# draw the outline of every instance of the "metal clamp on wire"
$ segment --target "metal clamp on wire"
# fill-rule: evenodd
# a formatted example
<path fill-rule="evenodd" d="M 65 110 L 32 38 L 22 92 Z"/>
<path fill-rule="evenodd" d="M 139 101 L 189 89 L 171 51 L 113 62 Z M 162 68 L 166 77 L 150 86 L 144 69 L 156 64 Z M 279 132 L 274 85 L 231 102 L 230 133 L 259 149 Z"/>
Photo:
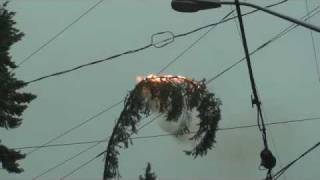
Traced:
<path fill-rule="evenodd" d="M 258 105 L 256 106 L 261 105 L 261 102 L 257 99 L 251 95 L 251 99 L 252 107 L 254 107 L 254 105 Z"/>

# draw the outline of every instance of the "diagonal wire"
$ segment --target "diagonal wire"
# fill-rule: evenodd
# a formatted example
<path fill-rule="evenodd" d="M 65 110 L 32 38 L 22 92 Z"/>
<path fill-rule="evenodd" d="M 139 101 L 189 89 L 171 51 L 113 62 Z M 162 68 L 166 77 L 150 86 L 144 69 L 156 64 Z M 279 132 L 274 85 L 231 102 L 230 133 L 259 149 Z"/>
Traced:
<path fill-rule="evenodd" d="M 79 156 L 84 153 L 90 151 L 88 150 L 92 149 L 97 146 L 103 142 L 107 141 L 109 137 L 103 140 L 97 141 L 92 145 L 79 152 L 68 158 L 64 160 L 50 168 L 42 172 L 36 176 L 31 179 L 34 180 L 35 180 L 52 171 L 63 165 Z"/>
<path fill-rule="evenodd" d="M 72 127 L 60 134 L 52 138 L 40 146 L 34 148 L 34 149 L 27 153 L 25 154 L 29 155 L 37 151 L 43 146 L 45 146 L 55 141 L 68 134 L 74 130 L 93 120 L 96 118 L 109 111 L 123 102 L 123 100 L 109 106 L 105 109 L 94 115 L 82 122 Z"/>
<path fill-rule="evenodd" d="M 27 155 L 29 155 L 34 152 L 38 150 L 43 146 L 47 145 L 68 134 L 74 130 L 93 120 L 103 114 L 107 112 L 115 107 L 119 105 L 124 101 L 122 100 L 118 102 L 109 106 L 104 110 L 96 114 L 84 121 L 80 123 L 65 131 L 57 136 L 54 137 L 42 145 L 35 149 L 27 153 Z M 219 23 L 215 23 L 217 24 L 211 28 L 197 40 L 193 43 L 185 50 L 181 53 L 168 64 L 159 71 L 159 73 L 163 72 L 165 70 L 171 65 L 175 62 L 185 53 L 189 50 L 197 43 L 206 35 L 216 27 Z M 230 13 L 228 13 L 220 22 L 222 21 L 230 15 Z M 43 78 L 45 78 L 44 76 Z"/>
<path fill-rule="evenodd" d="M 281 37 L 287 33 L 291 31 L 289 30 L 291 30 L 297 27 L 297 25 L 294 26 L 290 28 L 293 28 L 291 29 L 286 29 L 286 30 L 281 33 L 283 34 L 279 34 L 269 42 L 265 43 L 259 48 L 255 51 L 254 52 L 254 53 L 259 50 L 263 48 L 275 40 Z M 81 168 L 88 164 L 92 161 L 94 160 L 92 159 L 90 160 L 86 163 L 80 166 L 82 167 L 78 168 L 70 174 L 68 176 L 79 170 Z M 211 80 L 207 83 L 209 83 L 215 79 L 209 79 Z M 215 78 L 216 78 L 222 75 L 221 73 L 219 76 L 215 76 Z M 318 10 L 317 14 L 319 12 Z M 286 2 L 285 0 L 284 2 Z M 224 72 L 226 72 L 225 70 Z"/>
<path fill-rule="evenodd" d="M 219 24 L 229 16 L 231 15 L 233 11 L 227 13 L 217 24 L 213 26 L 207 31 L 202 35 L 195 41 L 183 51 L 165 66 L 160 70 L 158 74 L 160 74 L 161 73 L 175 62 L 181 57 L 196 44 L 202 39 L 211 31 Z M 82 164 L 62 177 L 61 179 L 64 179 L 69 176 L 76 172 L 83 167 L 90 163 L 94 160 L 96 159 L 105 153 L 105 151 L 103 151 L 93 158 Z M 149 124 L 145 124 L 145 125 L 141 127 L 144 127 L 148 125 Z M 150 123 L 154 121 L 149 122 Z"/>
<path fill-rule="evenodd" d="M 124 101 L 122 100 L 118 102 L 109 106 L 105 109 L 102 111 L 96 114 L 84 121 L 76 125 L 48 141 L 40 146 L 39 147 L 47 145 L 66 135 L 76 129 L 93 120 L 103 114 L 107 112 L 113 108 L 119 105 Z M 177 57 L 172 60 L 158 72 L 161 73 L 165 70 L 171 65 L 179 59 L 186 51 L 191 49 L 195 44 L 195 43 L 200 41 L 206 34 L 213 29 L 211 27 L 210 29 L 207 33 L 203 34 L 200 38 L 193 43 L 185 50 L 180 53 Z M 205 28 L 207 28 L 211 26 L 215 27 L 222 22 L 226 22 L 232 19 L 233 18 L 228 18 L 224 17 L 220 22 L 211 24 L 200 28 L 198 28 L 183 34 L 177 35 L 177 37 L 180 36 L 185 36 L 192 33 L 199 31 Z M 271 7 L 285 2 L 286 1 L 281 1 L 281 2 L 267 6 L 267 7 Z M 258 11 L 254 10 L 243 15 L 248 15 Z M 38 148 L 32 151 L 28 152 L 29 155 L 34 152 L 40 149 Z M 37 79 L 44 79 L 44 77 L 40 78 Z M 211 80 L 207 82 L 210 83 Z"/>
<path fill-rule="evenodd" d="M 98 158 L 106 152 L 104 151 L 100 153 L 93 158 L 92 158 L 79 166 L 68 173 L 59 179 L 62 180 L 78 171 L 79 170 L 83 167 L 87 165 L 93 161 Z M 161 114 L 160 114 L 154 118 L 141 126 L 141 127 L 137 129 L 140 130 L 146 127 L 156 120 L 160 117 L 161 117 Z"/>
<path fill-rule="evenodd" d="M 36 146 L 34 151 L 35 151 L 43 147 L 45 147 L 49 144 L 53 142 L 58 139 L 74 130 L 79 127 L 99 116 L 104 113 L 123 102 L 124 101 L 121 101 L 117 103 L 110 106 L 106 109 L 102 111 L 83 122 L 71 128 L 62 134 L 59 135 L 45 143 L 39 146 Z M 223 71 L 207 81 L 207 83 L 210 83 L 219 77 L 226 72 L 230 70 L 235 66 L 241 62 L 243 60 L 241 60 L 224 70 Z M 287 28 L 280 33 L 271 40 L 273 41 L 281 37 L 287 33 L 291 30 L 297 26 L 289 26 L 292 28 Z M 311 11 L 313 14 L 308 17 L 309 18 L 313 17 L 316 13 L 319 13 L 319 11 L 315 11 L 320 8 L 318 7 Z M 267 43 L 265 43 L 262 45 L 254 51 L 253 51 L 254 53 L 261 49 L 267 45 Z M 33 152 L 29 152 L 30 155 Z"/>
<path fill-rule="evenodd" d="M 283 168 L 273 175 L 273 180 L 276 180 L 287 170 L 295 163 L 309 153 L 314 150 L 318 147 L 319 147 L 320 143 L 319 141 L 318 143 L 317 143 L 302 154 L 297 158 L 291 162 Z"/>
<path fill-rule="evenodd" d="M 320 83 L 320 68 L 319 59 L 316 49 L 315 41 L 313 32 L 310 30 L 311 43 L 312 43 L 313 50 L 314 62 L 315 62 L 316 70 L 318 76 L 318 80 Z M 305 3 L 306 11 L 309 12 L 309 4 L 307 0 L 305 0 Z"/>
<path fill-rule="evenodd" d="M 93 10 L 101 4 L 101 3 L 106 0 L 100 0 L 95 3 L 83 13 L 78 17 L 74 20 L 68 25 L 52 37 L 48 40 L 42 45 L 25 58 L 19 63 L 18 64 L 18 69 L 23 64 L 30 60 L 32 57 L 38 53 L 47 46 L 55 40 L 65 32 L 69 29 L 81 19 L 87 15 Z"/>
<path fill-rule="evenodd" d="M 269 129 L 269 133 L 270 131 L 269 135 L 270 133 L 271 142 L 275 149 L 275 153 L 276 157 L 279 161 L 279 167 L 282 168 L 283 166 L 283 164 L 278 151 L 276 145 L 275 140 L 272 133 L 272 129 L 270 127 Z M 265 111 L 265 108 L 262 108 L 262 112 L 267 120 L 268 122 L 269 120 L 269 119 Z M 285 174 L 283 177 L 284 180 L 287 180 L 287 178 Z M 267 126 L 267 122 L 265 125 Z"/>
<path fill-rule="evenodd" d="M 277 40 L 282 37 L 288 33 L 292 30 L 299 26 L 300 25 L 293 24 L 284 29 L 279 33 L 269 40 L 263 43 L 250 53 L 250 55 L 252 55 L 269 45 L 271 43 Z M 215 76 L 207 80 L 208 84 L 209 83 L 214 80 L 221 76 L 245 60 L 245 57 L 242 58 L 231 65 L 219 73 Z M 320 13 L 320 6 L 318 6 L 315 8 L 302 18 L 304 20 L 310 19 L 312 17 L 319 13 Z"/>
<path fill-rule="evenodd" d="M 209 33 L 219 24 L 224 21 L 225 21 L 226 18 L 232 14 L 233 14 L 234 10 L 232 10 L 224 16 L 220 21 L 209 28 L 209 30 L 208 30 L 203 34 L 195 41 L 191 44 L 177 56 L 172 60 L 157 73 L 159 74 L 163 73 L 166 69 L 174 63 L 188 51 L 192 48 L 204 38 Z"/>
<path fill-rule="evenodd" d="M 204 27 L 200 28 L 197 29 L 184 34 L 180 34 L 175 37 L 179 37 L 184 36 L 189 34 L 200 30 L 204 28 Z M 271 7 L 285 2 L 288 0 L 283 0 L 285 1 L 282 1 L 278 3 L 267 6 L 267 7 Z M 253 10 L 255 11 L 252 11 L 248 13 L 244 14 L 245 15 L 251 14 L 252 13 L 257 12 L 257 10 Z M 232 19 L 233 18 L 228 18 L 230 19 L 227 19 L 224 21 L 221 22 L 226 22 Z M 211 25 L 216 25 L 219 23 L 215 23 L 215 24 L 210 25 L 213 26 Z M 120 104 L 122 102 L 121 100 Z"/>
<path fill-rule="evenodd" d="M 103 142 L 105 142 L 110 138 L 108 137 L 102 140 L 96 141 L 95 140 L 94 144 L 86 148 L 78 153 L 75 154 L 69 158 L 66 159 L 57 164 L 50 168 L 44 171 L 32 178 L 32 180 L 35 180 L 52 171 L 65 164 L 79 156 L 87 152 L 91 149 L 92 149 L 97 146 L 101 144 Z M 160 116 L 161 115 L 157 116 L 151 120 L 142 125 L 138 130 L 144 128 L 149 125 L 153 122 L 160 117 Z M 92 141 L 91 143 L 93 143 Z"/>
<path fill-rule="evenodd" d="M 37 147 L 45 148 L 62 147 L 79 145 L 90 144 L 102 142 L 106 142 L 108 139 L 104 139 L 100 140 L 84 141 L 83 141 L 67 143 L 53 144 L 42 146 L 27 146 L 15 148 L 12 149 L 18 150 L 34 148 L 39 148 Z M 266 126 L 281 125 L 285 125 L 295 123 L 311 122 L 320 120 L 320 117 L 313 117 L 311 118 L 307 118 L 291 120 L 266 123 Z M 245 129 L 250 128 L 257 127 L 257 124 L 253 124 L 251 125 L 245 125 L 232 127 L 218 128 L 217 131 L 235 130 L 238 129 Z M 144 139 L 156 137 L 160 137 L 176 135 L 177 134 L 172 133 L 169 133 L 165 134 L 154 135 L 144 136 L 139 136 L 133 137 L 130 139 Z M 151 123 L 151 121 L 147 122 L 150 123 Z M 148 124 L 144 124 L 145 126 Z"/>
<path fill-rule="evenodd" d="M 63 176 L 63 177 L 59 179 L 62 180 L 68 177 L 76 172 L 90 163 L 105 153 L 103 151 L 96 156 L 90 159 L 76 168 L 71 171 L 67 174 Z M 272 125 L 287 124 L 289 123 L 302 122 L 314 120 L 320 120 L 320 117 L 315 117 L 317 118 L 307 118 L 296 120 L 283 121 L 270 123 L 266 123 L 267 126 Z M 166 134 L 153 135 L 145 136 L 139 136 L 131 138 L 132 139 L 145 139 L 163 137 L 175 135 L 177 134 L 172 133 L 168 133 Z M 218 131 L 231 130 L 240 129 L 244 129 L 248 128 L 257 127 L 258 125 L 256 124 L 251 125 L 239 126 L 227 128 L 219 128 Z M 190 134 L 194 133 L 196 132 L 190 132 Z M 104 142 L 102 140 L 98 142 Z M 153 119 L 151 122 L 154 121 Z"/>
<path fill-rule="evenodd" d="M 75 71 L 82 68 L 100 63 L 108 61 L 110 61 L 121 56 L 138 52 L 149 48 L 155 46 L 155 44 L 151 43 L 140 48 L 132 50 L 127 51 L 123 53 L 117 54 L 104 59 L 98 60 L 84 64 L 68 69 L 40 77 L 30 81 L 26 82 L 26 84 L 34 83 L 51 77 L 58 76 Z M 222 21 L 197 28 L 188 32 L 175 35 L 172 32 L 173 36 L 173 37 L 164 40 L 158 43 L 166 42 L 175 38 L 178 38 L 186 36 L 199 31 L 203 29 L 209 28 L 209 27 L 224 23 L 234 19 L 235 18 L 237 18 L 237 16 L 229 18 L 227 18 Z M 283 1 L 266 6 L 266 8 L 269 8 L 283 3 L 289 1 L 287 0 L 283 0 Z M 250 14 L 258 12 L 260 10 L 254 10 L 247 13 L 245 13 L 241 16 L 246 16 Z M 156 33 L 154 34 L 158 34 L 160 33 Z M 168 44 L 170 43 L 166 43 L 166 45 Z M 162 47 L 164 46 L 159 46 Z"/>
<path fill-rule="evenodd" d="M 149 48 L 152 47 L 152 44 L 148 44 L 148 45 L 133 50 L 129 50 L 123 53 L 117 54 L 104 59 L 102 59 L 91 62 L 77 66 L 69 69 L 58 72 L 44 76 L 41 77 L 27 82 L 25 83 L 28 84 L 43 80 L 44 79 L 50 78 L 50 77 L 62 75 L 70 72 L 75 71 L 82 68 L 93 65 L 104 62 L 109 61 L 110 61 L 121 56 L 130 54 L 137 53 L 138 52 Z"/>

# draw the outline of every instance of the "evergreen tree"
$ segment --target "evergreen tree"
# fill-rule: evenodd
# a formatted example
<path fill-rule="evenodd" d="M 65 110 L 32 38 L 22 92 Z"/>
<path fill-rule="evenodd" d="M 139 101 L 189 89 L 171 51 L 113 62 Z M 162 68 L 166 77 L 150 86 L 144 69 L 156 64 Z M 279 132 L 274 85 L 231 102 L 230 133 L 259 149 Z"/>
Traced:
<path fill-rule="evenodd" d="M 147 166 L 144 176 L 140 175 L 139 178 L 139 180 L 156 180 L 156 176 L 154 172 L 151 172 L 151 164 L 149 163 L 148 162 Z"/>
<path fill-rule="evenodd" d="M 15 63 L 11 59 L 9 52 L 10 49 L 13 44 L 21 40 L 21 38 L 25 35 L 13 26 L 17 23 L 13 19 L 15 12 L 8 11 L 6 7 L 7 7 L 8 1 L 0 4 L 0 127 L 7 129 L 18 128 L 21 124 L 22 120 L 21 116 L 23 112 L 31 101 L 37 97 L 33 94 L 21 92 L 21 89 L 27 85 L 24 81 L 19 80 L 15 78 L 15 74 L 10 71 L 17 67 Z M 0 161 L 4 169 L 11 173 L 19 173 L 23 171 L 22 169 L 18 167 L 19 165 L 16 161 L 24 158 L 26 156 L 19 152 L 8 148 L 0 143 Z"/>

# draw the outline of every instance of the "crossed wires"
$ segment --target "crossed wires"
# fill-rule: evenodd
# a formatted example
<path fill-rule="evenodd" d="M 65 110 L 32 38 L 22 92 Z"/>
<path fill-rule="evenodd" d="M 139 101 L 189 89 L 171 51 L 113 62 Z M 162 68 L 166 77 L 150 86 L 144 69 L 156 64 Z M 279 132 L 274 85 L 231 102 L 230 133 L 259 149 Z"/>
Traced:
<path fill-rule="evenodd" d="M 80 20 L 91 12 L 96 8 L 103 2 L 106 0 L 99 0 L 95 3 L 84 12 L 78 17 L 74 20 L 68 25 L 53 36 L 42 45 L 25 58 L 20 62 L 17 64 L 18 66 L 17 68 L 21 67 L 21 65 L 25 63 L 31 59 L 32 57 L 38 53 L 47 46 L 55 40 L 65 32 L 69 29 L 75 24 L 80 21 Z"/>
<path fill-rule="evenodd" d="M 224 23 L 236 18 L 237 16 L 232 17 L 234 18 L 226 18 L 221 21 L 220 22 L 207 25 L 182 34 L 175 35 L 171 38 L 174 40 L 174 38 L 186 36 L 190 34 L 194 33 L 206 28 L 211 27 L 212 27 L 198 39 L 187 48 L 174 59 L 171 61 L 158 72 L 161 73 L 176 61 L 182 56 L 189 50 L 204 37 L 216 26 L 222 23 Z M 135 53 L 151 47 L 154 44 L 149 44 L 146 46 L 133 50 L 128 51 L 120 54 L 114 55 L 108 58 L 102 60 L 98 60 L 93 62 L 81 65 L 74 68 L 62 71 L 45 76 L 38 78 L 28 82 L 26 83 L 28 84 L 42 80 L 51 77 L 60 75 L 88 66 L 106 61 L 108 61 L 121 56 L 127 54 Z M 47 145 L 55 141 L 68 134 L 74 130 L 93 120 L 98 117 L 119 105 L 123 102 L 123 99 L 118 102 L 109 106 L 108 106 L 103 110 L 94 115 L 82 122 L 74 126 L 60 134 L 52 138 L 42 145 L 42 146 Z M 272 7 L 283 3 L 287 1 L 282 1 L 277 3 L 266 6 L 267 7 Z M 249 12 L 242 15 L 243 16 L 245 16 L 256 12 L 259 10 L 254 10 Z M 40 149 L 38 148 L 34 149 L 26 154 L 29 155 L 34 152 Z M 163 41 L 162 41 L 158 43 L 168 42 L 168 38 Z M 260 46 L 261 47 L 252 53 L 254 53 L 260 49 L 264 47 Z M 216 78 L 216 76 L 208 81 L 209 82 Z M 243 59 L 239 61 L 239 63 L 243 60 L 245 59 L 243 57 Z M 222 75 L 227 69 L 220 74 Z M 231 69 L 233 66 L 237 65 L 236 64 L 229 68 Z M 266 44 L 264 46 L 268 44 L 266 42 Z"/>
<path fill-rule="evenodd" d="M 267 44 L 263 46 L 264 48 Z M 120 101 L 119 105 L 121 103 Z M 261 47 L 261 49 L 262 49 L 262 48 Z"/>
<path fill-rule="evenodd" d="M 42 176 L 55 169 L 69 161 L 98 145 L 102 142 L 97 142 L 97 143 L 87 148 L 79 153 L 56 165 L 41 173 L 32 179 L 34 180 Z M 89 119 L 83 122 L 80 126 L 76 126 L 65 132 L 67 132 L 68 133 L 64 133 L 52 139 L 46 143 L 45 142 L 46 145 L 54 141 L 70 132 L 76 128 L 81 126 L 86 123 L 92 120 L 92 118 L 89 118 Z M 100 153 L 92 159 L 85 163 L 85 165 L 82 165 L 77 168 L 63 177 L 64 178 L 71 175 L 72 174 L 87 164 L 91 163 L 90 162 L 104 154 L 104 150 L 102 153 Z M 165 68 L 162 68 L 159 73 L 163 72 L 166 69 L 173 64 L 172 61 L 178 61 L 176 60 L 180 57 L 187 51 L 183 51 L 182 53 L 177 56 L 178 58 L 175 58 L 171 61 L 169 63 L 170 65 L 166 65 Z M 232 11 L 226 14 L 221 20 L 220 22 L 224 20 L 230 15 L 231 15 Z M 123 102 L 123 100 L 113 105 L 112 107 L 114 107 Z M 195 45 L 195 43 L 192 43 L 187 49 L 189 50 L 191 47 Z M 151 122 L 142 126 L 143 127 L 145 127 L 153 122 L 153 119 Z M 205 35 L 208 34 L 209 31 L 213 30 L 213 28 L 210 28 L 205 34 Z M 195 42 L 199 42 L 199 39 L 201 39 L 205 36 L 202 36 Z M 221 23 L 216 23 L 215 27 Z M 103 113 L 99 113 L 100 116 Z M 111 109 L 109 108 L 108 108 L 109 110 Z M 35 148 L 38 149 L 40 148 Z"/>
<path fill-rule="evenodd" d="M 168 32 L 173 36 L 169 38 L 159 42 L 155 43 L 151 40 L 151 42 L 150 43 L 139 48 L 134 49 L 121 53 L 113 55 L 107 58 L 97 60 L 71 68 L 57 72 L 37 78 L 30 81 L 26 82 L 26 84 L 29 84 L 49 78 L 56 76 L 58 76 L 78 70 L 88 66 L 90 66 L 104 62 L 110 61 L 125 55 L 136 53 L 140 51 L 145 50 L 151 47 L 157 47 L 155 48 L 163 47 L 169 44 L 178 38 L 184 37 L 197 32 L 201 30 L 205 29 L 209 27 L 214 27 L 217 25 L 227 22 L 236 18 L 238 17 L 236 16 L 232 17 L 223 19 L 225 20 L 220 21 L 217 23 L 215 23 L 200 27 L 185 33 L 177 34 L 176 35 L 169 31 L 165 31 Z M 287 2 L 287 0 L 285 0 L 280 2 L 266 6 L 266 8 L 268 8 Z M 258 10 L 254 10 L 243 14 L 242 16 L 246 16 L 253 13 L 260 11 Z M 152 35 L 152 36 L 157 35 L 163 34 L 165 32 L 160 32 Z M 167 65 L 168 66 L 176 61 L 174 60 Z M 157 44 L 163 44 L 164 42 L 164 45 L 157 46 Z M 163 69 L 159 71 L 162 73 Z M 164 69 L 167 68 L 165 65 Z M 193 45 L 191 45 L 190 49 Z M 184 54 L 183 52 L 181 56 Z M 177 59 L 179 58 L 177 55 Z"/>
<path fill-rule="evenodd" d="M 67 174 L 62 177 L 62 179 L 64 179 L 70 176 L 93 161 L 99 157 L 99 155 L 103 155 L 104 151 L 103 152 L 82 164 Z M 295 26 L 289 26 L 289 30 L 288 28 L 285 29 L 285 33 L 282 31 L 274 37 L 276 37 L 277 38 L 272 38 L 272 40 L 266 41 L 268 42 L 262 44 L 262 46 L 258 49 L 262 49 L 262 48 L 267 46 L 270 43 L 283 36 L 287 33 L 291 31 L 292 30 L 298 26 L 293 25 Z M 157 135 L 142 137 L 136 137 L 136 139 L 141 138 L 151 138 L 163 136 L 167 136 L 167 134 L 163 135 Z M 215 76 L 209 80 L 211 81 L 209 82 L 207 82 L 207 84 L 211 82 L 215 79 L 223 74 L 224 73 L 219 73 L 219 75 Z M 319 7 L 313 10 L 315 11 L 310 12 L 310 14 L 312 13 L 319 13 L 320 11 L 316 11 Z M 311 16 L 309 16 L 309 18 L 313 16 L 316 15 L 314 14 Z M 257 125 L 253 125 L 253 127 L 259 126 Z M 269 125 L 269 123 L 264 124 L 267 125 Z M 277 122 L 280 124 L 281 124 L 281 122 Z M 235 128 L 231 128 L 233 129 L 237 128 L 236 126 Z M 287 122 L 282 122 L 285 123 L 289 123 Z M 222 71 L 225 72 L 227 71 Z M 304 119 L 303 121 L 305 121 Z M 272 124 L 271 122 L 270 124 Z M 172 135 L 171 133 L 170 135 Z"/>
<path fill-rule="evenodd" d="M 316 48 L 315 40 L 314 35 L 312 30 L 310 30 L 311 44 L 312 44 L 313 52 L 313 57 L 315 64 L 316 68 L 316 72 L 318 76 L 318 78 L 317 76 L 319 83 L 320 81 L 320 69 L 319 58 Z M 309 10 L 309 4 L 308 0 L 305 0 L 305 6 L 307 13 Z M 319 50 L 318 52 L 320 53 Z"/>
<path fill-rule="evenodd" d="M 232 20 L 238 16 L 234 16 L 233 18 L 226 18 L 220 22 L 211 24 L 197 28 L 188 32 L 176 35 L 174 36 L 178 37 L 182 37 L 199 31 L 203 29 L 211 27 L 211 28 L 198 39 L 172 60 L 158 72 L 159 74 L 163 72 L 181 57 L 197 43 L 203 38 L 216 26 L 222 23 L 228 22 L 228 21 Z M 103 110 L 92 116 L 80 123 L 74 126 L 60 134 L 52 138 L 42 145 L 46 145 L 51 143 L 70 133 L 71 132 L 76 129 L 91 121 L 105 113 L 109 111 L 123 102 L 123 99 L 113 104 L 108 106 Z M 129 51 L 116 55 L 112 56 L 108 58 L 104 59 L 104 61 L 100 60 L 96 61 L 83 65 L 68 70 L 58 72 L 53 74 L 38 78 L 34 80 L 28 82 L 28 84 L 31 83 L 38 81 L 43 80 L 50 77 L 55 76 L 61 75 L 78 69 L 87 66 L 92 63 L 93 64 L 100 63 L 114 58 L 119 57 L 122 55 L 131 53 L 138 52 L 137 48 L 136 50 L 133 50 Z M 267 7 L 272 7 L 283 3 L 287 1 L 282 1 L 277 3 L 266 6 Z M 243 16 L 245 16 L 256 12 L 259 10 L 254 10 L 249 12 L 242 15 Z M 264 46 L 259 46 L 261 47 L 252 53 L 254 53 L 259 50 L 266 46 L 270 42 L 266 42 Z M 225 70 L 221 73 L 216 76 L 220 76 L 221 75 L 229 69 L 236 65 L 237 64 L 235 64 Z M 27 153 L 27 155 L 39 150 L 39 148 L 37 148 Z M 164 43 L 168 42 L 168 38 L 164 40 L 159 42 L 160 43 Z M 217 77 L 212 77 L 209 81 L 208 79 L 208 83 L 214 79 Z M 169 38 L 169 40 L 171 39 L 173 38 Z M 239 63 L 242 61 L 241 59 Z"/>
<path fill-rule="evenodd" d="M 67 143 L 63 143 L 53 144 L 41 146 L 28 146 L 13 148 L 16 150 L 30 149 L 37 148 L 46 148 L 63 147 L 79 145 L 90 144 L 101 142 L 105 142 L 109 139 L 108 138 L 106 139 L 97 140 L 85 141 L 73 142 Z M 293 120 L 281 121 L 268 123 L 264 124 L 267 126 L 278 125 L 282 125 L 294 123 L 311 122 L 316 121 L 320 121 L 320 117 L 315 117 L 311 118 L 306 118 Z M 245 129 L 250 128 L 257 127 L 257 124 L 252 124 L 250 125 L 245 125 L 232 127 L 218 128 L 217 131 L 235 130 L 238 129 Z M 144 136 L 138 136 L 130 138 L 132 139 L 146 139 L 160 137 L 165 137 L 167 136 L 178 135 L 174 133 L 167 133 L 165 134 L 152 135 Z M 194 132 L 190 132 L 191 135 Z M 152 120 L 148 122 L 150 123 Z"/>
<path fill-rule="evenodd" d="M 267 138 L 267 132 L 265 126 L 264 117 L 262 113 L 262 107 L 261 105 L 262 103 L 258 95 L 258 92 L 253 73 L 251 60 L 249 53 L 249 49 L 247 43 L 247 41 L 244 28 L 243 20 L 241 16 L 241 10 L 239 0 L 235 0 L 236 10 L 238 15 L 238 19 L 240 27 L 241 33 L 241 37 L 242 43 L 244 50 L 246 62 L 248 69 L 250 82 L 253 96 L 251 97 L 252 105 L 256 107 L 257 111 L 257 121 L 258 127 L 261 133 L 263 142 L 264 148 L 260 154 L 261 159 L 261 163 L 260 165 L 268 170 L 267 175 L 267 179 L 271 180 L 271 174 L 272 170 L 276 164 L 276 159 L 273 155 L 269 148 Z"/>

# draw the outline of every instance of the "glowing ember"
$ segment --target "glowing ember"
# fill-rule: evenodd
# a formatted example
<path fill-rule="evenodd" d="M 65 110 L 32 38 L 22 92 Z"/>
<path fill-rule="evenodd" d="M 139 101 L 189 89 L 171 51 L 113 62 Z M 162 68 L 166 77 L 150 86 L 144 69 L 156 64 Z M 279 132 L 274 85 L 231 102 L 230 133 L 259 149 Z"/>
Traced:
<path fill-rule="evenodd" d="M 174 89 L 179 90 L 179 93 L 175 96 L 181 96 L 181 100 L 183 111 L 187 111 L 189 109 L 186 107 L 188 99 L 182 97 L 187 97 L 186 95 L 195 91 L 200 88 L 200 82 L 187 78 L 183 76 L 173 75 L 157 75 L 151 74 L 147 76 L 137 76 L 136 79 L 138 83 L 137 86 L 141 87 L 140 91 L 140 95 L 144 98 L 144 103 L 149 107 L 151 111 L 163 113 L 164 112 L 170 112 L 173 108 L 171 103 L 174 98 L 171 94 Z M 166 101 L 162 101 L 159 100 L 164 97 L 167 97 Z"/>
<path fill-rule="evenodd" d="M 189 82 L 193 80 L 187 78 L 183 76 L 171 75 L 157 75 L 151 74 L 145 77 L 143 76 L 137 76 L 136 79 L 137 83 L 140 83 L 142 81 L 147 81 L 157 83 L 168 82 L 181 84 L 182 83 Z"/>

